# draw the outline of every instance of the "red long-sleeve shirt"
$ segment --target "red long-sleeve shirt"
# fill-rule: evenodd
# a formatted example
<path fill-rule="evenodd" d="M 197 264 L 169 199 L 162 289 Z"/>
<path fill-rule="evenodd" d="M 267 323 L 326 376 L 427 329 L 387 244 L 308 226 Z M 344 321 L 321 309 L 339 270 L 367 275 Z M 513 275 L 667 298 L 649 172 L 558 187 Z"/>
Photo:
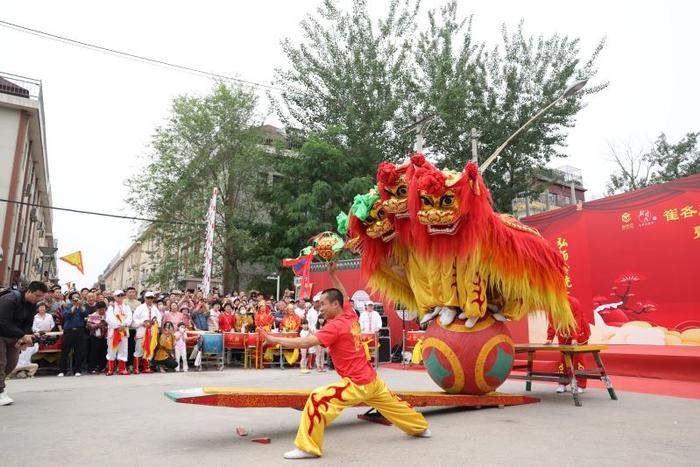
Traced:
<path fill-rule="evenodd" d="M 556 331 L 552 324 L 551 316 L 548 314 L 548 321 L 547 340 L 553 340 L 555 334 L 560 344 L 570 344 L 575 339 L 580 344 L 587 343 L 591 333 L 589 324 L 585 317 L 578 300 L 574 297 L 570 295 L 568 298 L 570 305 L 576 324 L 576 329 L 572 336 L 564 336 L 557 332 Z"/>

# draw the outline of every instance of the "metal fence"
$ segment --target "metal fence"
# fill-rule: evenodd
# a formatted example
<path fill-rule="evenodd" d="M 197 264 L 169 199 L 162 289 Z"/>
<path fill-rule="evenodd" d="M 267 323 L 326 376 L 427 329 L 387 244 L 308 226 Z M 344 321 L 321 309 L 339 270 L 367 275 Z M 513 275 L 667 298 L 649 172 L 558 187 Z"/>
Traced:
<path fill-rule="evenodd" d="M 8 94 L 37 100 L 41 99 L 42 84 L 40 80 L 30 78 L 1 71 L 0 72 L 0 93 Z"/>

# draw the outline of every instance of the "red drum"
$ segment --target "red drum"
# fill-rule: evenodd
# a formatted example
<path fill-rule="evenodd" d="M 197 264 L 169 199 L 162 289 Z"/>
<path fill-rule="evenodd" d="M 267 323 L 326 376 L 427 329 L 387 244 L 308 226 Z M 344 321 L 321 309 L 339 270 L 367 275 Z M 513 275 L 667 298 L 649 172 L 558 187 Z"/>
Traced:
<path fill-rule="evenodd" d="M 235 332 L 225 332 L 224 335 L 224 347 L 227 349 L 244 349 L 246 346 L 248 335 L 243 333 Z"/>
<path fill-rule="evenodd" d="M 252 347 L 256 346 L 258 342 L 258 334 L 256 333 L 246 333 L 247 335 L 246 342 L 247 340 L 247 346 Z"/>
<path fill-rule="evenodd" d="M 361 340 L 363 343 L 367 343 L 369 347 L 373 347 L 376 345 L 377 335 L 374 333 L 362 333 L 361 336 Z"/>
<path fill-rule="evenodd" d="M 406 331 L 406 350 L 410 350 L 414 348 L 417 343 L 419 339 L 425 340 L 426 331 L 419 330 L 417 331 Z"/>

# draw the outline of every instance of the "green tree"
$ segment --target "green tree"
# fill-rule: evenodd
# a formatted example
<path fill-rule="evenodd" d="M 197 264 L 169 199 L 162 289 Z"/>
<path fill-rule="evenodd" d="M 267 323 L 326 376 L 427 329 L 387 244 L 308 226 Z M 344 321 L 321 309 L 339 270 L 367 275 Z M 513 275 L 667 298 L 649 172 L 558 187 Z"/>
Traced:
<path fill-rule="evenodd" d="M 471 34 L 472 17 L 458 18 L 457 1 L 451 1 L 438 11 L 428 12 L 428 28 L 420 34 L 416 49 L 416 60 L 421 98 L 427 113 L 435 113 L 437 117 L 428 129 L 427 140 L 432 150 L 441 160 L 442 165 L 456 169 L 463 167 L 472 157 L 470 131 L 473 127 L 480 133 L 479 161 L 483 162 L 494 150 L 531 117 L 562 94 L 568 84 L 576 80 L 592 78 L 596 74 L 595 63 L 604 45 L 603 40 L 599 43 L 588 60 L 582 63 L 579 40 L 556 34 L 550 37 L 525 35 L 523 23 L 511 35 L 503 25 L 502 44 L 489 50 Z M 584 106 L 583 97 L 602 90 L 607 84 L 590 86 L 582 92 L 561 102 L 539 118 L 510 144 L 484 175 L 493 194 L 496 207 L 502 211 L 510 211 L 512 198 L 522 195 L 534 195 L 538 189 L 535 176 L 552 158 L 563 157 L 568 129 L 574 126 L 576 113 Z"/>
<path fill-rule="evenodd" d="M 276 82 L 286 90 L 277 104 L 278 114 L 287 126 L 300 128 L 308 133 L 323 134 L 351 160 L 350 169 L 361 175 L 373 174 L 380 160 L 404 158 L 412 148 L 412 134 L 397 130 L 413 123 L 416 103 L 414 83 L 412 77 L 412 44 L 415 31 L 418 6 L 410 0 L 389 2 L 388 13 L 374 24 L 369 14 L 365 0 L 354 0 L 350 13 L 340 10 L 333 0 L 325 0 L 315 15 L 310 15 L 302 22 L 303 40 L 297 44 L 287 39 L 281 44 L 290 66 L 276 69 Z"/>
<path fill-rule="evenodd" d="M 157 260 L 151 282 L 170 284 L 188 275 L 201 277 L 206 214 L 213 189 L 218 187 L 217 210 L 217 224 L 214 246 L 214 275 L 222 274 L 225 290 L 239 289 L 240 283 L 240 269 L 242 264 L 255 260 L 265 223 L 269 221 L 261 203 L 255 196 L 258 186 L 268 180 L 264 168 L 270 164 L 269 156 L 260 146 L 259 120 L 256 114 L 256 96 L 245 88 L 219 83 L 205 96 L 181 96 L 174 100 L 170 117 L 166 124 L 156 129 L 144 169 L 127 183 L 131 192 L 127 201 L 139 214 L 179 224 L 164 223 L 154 224 L 148 234 L 157 240 Z"/>
<path fill-rule="evenodd" d="M 335 231 L 336 227 L 336 216 L 341 211 L 347 211 L 355 194 L 366 192 L 375 183 L 372 176 L 356 176 L 353 170 L 352 159 L 346 156 L 343 151 L 317 136 L 311 136 L 298 153 L 287 153 L 282 157 L 278 157 L 276 166 L 280 174 L 272 185 L 261 190 L 260 197 L 268 207 L 272 222 L 267 229 L 268 243 L 272 246 L 269 253 L 275 261 L 285 257 L 296 257 L 300 249 L 304 247 L 311 236 L 325 230 Z"/>
<path fill-rule="evenodd" d="M 459 19 L 456 0 L 449 1 L 438 11 L 428 11 L 427 28 L 418 31 L 419 2 L 392 0 L 385 17 L 373 24 L 364 0 L 354 0 L 350 12 L 341 11 L 333 0 L 325 0 L 321 8 L 302 22 L 304 37 L 302 43 L 282 42 L 290 66 L 276 71 L 277 82 L 286 89 L 276 109 L 286 125 L 323 135 L 354 161 L 351 167 L 359 176 L 372 175 L 378 162 L 385 159 L 400 160 L 411 154 L 414 134 L 403 130 L 420 116 L 437 115 L 426 134 L 427 152 L 445 166 L 459 170 L 471 159 L 470 128 L 476 128 L 481 134 L 481 162 L 511 134 L 537 112 L 559 96 L 571 81 L 592 77 L 596 74 L 595 64 L 604 44 L 601 40 L 587 61 L 582 61 L 579 40 L 565 36 L 535 37 L 526 35 L 521 22 L 513 35 L 503 28 L 502 45 L 490 48 L 472 36 L 471 17 Z M 499 210 L 510 211 L 513 197 L 536 192 L 535 175 L 550 159 L 563 156 L 567 132 L 575 124 L 575 115 L 583 106 L 583 97 L 605 88 L 601 85 L 591 85 L 583 92 L 560 103 L 514 140 L 485 174 Z"/>
<path fill-rule="evenodd" d="M 668 142 L 666 135 L 662 132 L 647 151 L 635 151 L 628 146 L 621 151 L 612 146 L 610 151 L 613 160 L 617 166 L 616 172 L 612 174 L 607 187 L 608 195 L 640 189 L 653 184 L 667 182 L 675 179 L 700 173 L 700 148 L 698 144 L 699 132 L 689 132 L 675 144 Z"/>

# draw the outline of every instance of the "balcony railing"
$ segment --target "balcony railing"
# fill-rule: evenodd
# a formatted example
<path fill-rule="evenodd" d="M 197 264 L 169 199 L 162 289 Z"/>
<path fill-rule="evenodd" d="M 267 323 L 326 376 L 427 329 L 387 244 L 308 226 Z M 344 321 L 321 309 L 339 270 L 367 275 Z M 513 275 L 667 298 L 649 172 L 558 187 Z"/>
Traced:
<path fill-rule="evenodd" d="M 42 84 L 40 80 L 34 79 L 0 71 L 0 93 L 23 97 L 35 100 L 40 100 L 41 96 Z"/>
<path fill-rule="evenodd" d="M 513 215 L 517 218 L 519 218 L 571 205 L 571 198 L 568 196 L 562 196 L 547 192 L 545 192 L 534 198 L 526 198 L 524 197 L 514 198 L 512 202 L 512 209 Z"/>

